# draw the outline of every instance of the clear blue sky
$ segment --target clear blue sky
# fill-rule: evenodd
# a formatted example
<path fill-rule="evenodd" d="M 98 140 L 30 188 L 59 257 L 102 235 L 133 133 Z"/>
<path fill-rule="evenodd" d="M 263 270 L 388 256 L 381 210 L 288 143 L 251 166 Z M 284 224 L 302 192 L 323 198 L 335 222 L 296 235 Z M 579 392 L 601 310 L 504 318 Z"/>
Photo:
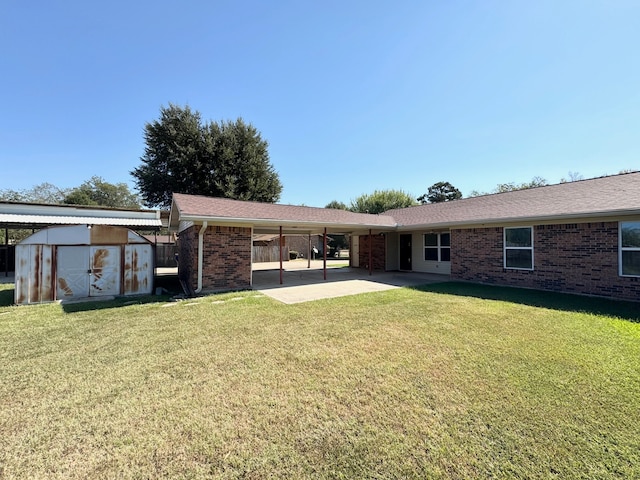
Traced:
<path fill-rule="evenodd" d="M 129 172 L 141 163 L 144 124 L 159 117 L 160 107 L 172 103 L 197 109 L 206 121 L 242 118 L 253 124 L 270 144 L 270 158 L 284 185 L 280 203 L 322 206 L 334 199 L 346 202 L 373 189 L 402 189 L 417 196 L 437 181 L 449 181 L 467 195 L 473 190 L 490 191 L 499 183 L 528 181 L 538 175 L 555 184 L 571 170 L 588 178 L 640 167 L 640 4 L 637 0 L 417 1 L 241 1 L 15 1 L 0 2 L 0 189 L 23 190 L 46 181 L 64 188 L 77 186 L 95 174 L 109 182 L 134 184 Z"/>

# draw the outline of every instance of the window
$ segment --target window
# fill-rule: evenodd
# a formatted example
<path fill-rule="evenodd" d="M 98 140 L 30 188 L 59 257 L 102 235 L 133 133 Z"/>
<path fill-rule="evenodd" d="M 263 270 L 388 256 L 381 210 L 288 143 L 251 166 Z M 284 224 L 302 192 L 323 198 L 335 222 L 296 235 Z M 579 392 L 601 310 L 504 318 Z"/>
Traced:
<path fill-rule="evenodd" d="M 424 235 L 424 259 L 428 261 L 450 262 L 450 233 L 429 233 Z"/>
<path fill-rule="evenodd" d="M 634 222 L 620 222 L 620 274 L 624 276 L 640 276 L 640 221 Z"/>
<path fill-rule="evenodd" d="M 515 269 L 533 270 L 533 231 L 532 227 L 518 227 L 514 228 L 504 228 L 504 268 Z"/>

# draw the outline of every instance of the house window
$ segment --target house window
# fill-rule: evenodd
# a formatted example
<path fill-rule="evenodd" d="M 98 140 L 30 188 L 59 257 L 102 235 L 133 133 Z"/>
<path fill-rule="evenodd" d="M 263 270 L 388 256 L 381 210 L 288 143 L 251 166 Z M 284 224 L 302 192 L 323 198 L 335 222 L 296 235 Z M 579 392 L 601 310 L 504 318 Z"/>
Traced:
<path fill-rule="evenodd" d="M 640 221 L 634 222 L 620 222 L 620 274 L 624 276 L 640 276 Z"/>
<path fill-rule="evenodd" d="M 428 261 L 450 262 L 450 233 L 430 233 L 428 234 L 424 234 L 424 259 Z"/>
<path fill-rule="evenodd" d="M 504 267 L 511 269 L 533 270 L 533 231 L 532 227 L 517 227 L 513 228 L 504 228 Z"/>

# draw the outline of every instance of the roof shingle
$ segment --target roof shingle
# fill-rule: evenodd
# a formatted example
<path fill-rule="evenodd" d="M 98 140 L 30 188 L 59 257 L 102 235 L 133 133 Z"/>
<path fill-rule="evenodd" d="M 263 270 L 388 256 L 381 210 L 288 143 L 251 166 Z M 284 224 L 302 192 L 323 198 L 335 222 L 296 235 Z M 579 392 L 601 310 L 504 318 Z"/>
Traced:
<path fill-rule="evenodd" d="M 393 217 L 397 222 L 399 227 L 494 223 L 516 221 L 528 221 L 561 218 L 574 218 L 610 215 L 635 212 L 640 215 L 640 172 L 611 176 L 489 195 L 474 197 L 441 203 L 423 205 L 401 209 L 391 210 L 383 213 Z"/>
<path fill-rule="evenodd" d="M 289 223 L 314 223 L 320 225 L 338 225 L 361 226 L 365 228 L 380 227 L 395 227 L 395 222 L 392 217 L 385 215 L 374 215 L 350 212 L 345 210 L 265 203 L 233 200 L 231 199 L 181 194 L 173 194 L 174 205 L 178 210 L 181 219 L 219 219 L 228 220 L 283 221 Z"/>
<path fill-rule="evenodd" d="M 172 226 L 176 226 L 177 219 L 194 221 L 213 220 L 232 222 L 300 224 L 384 229 L 473 225 L 506 222 L 586 218 L 628 214 L 640 215 L 640 171 L 592 179 L 457 200 L 453 201 L 391 210 L 379 215 L 356 213 L 343 210 L 242 201 L 194 195 L 174 194 L 172 209 Z"/>

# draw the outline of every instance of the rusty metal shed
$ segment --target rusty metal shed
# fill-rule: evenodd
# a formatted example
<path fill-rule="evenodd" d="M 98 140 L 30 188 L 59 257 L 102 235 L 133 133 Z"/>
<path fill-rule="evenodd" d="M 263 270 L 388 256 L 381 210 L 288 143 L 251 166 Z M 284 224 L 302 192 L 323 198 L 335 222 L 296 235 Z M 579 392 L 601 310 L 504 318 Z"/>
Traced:
<path fill-rule="evenodd" d="M 93 297 L 145 294 L 151 293 L 153 288 L 154 264 L 153 245 L 146 239 L 130 229 L 115 226 L 87 224 L 44 228 L 17 244 L 16 251 L 15 304 L 26 304 Z"/>

